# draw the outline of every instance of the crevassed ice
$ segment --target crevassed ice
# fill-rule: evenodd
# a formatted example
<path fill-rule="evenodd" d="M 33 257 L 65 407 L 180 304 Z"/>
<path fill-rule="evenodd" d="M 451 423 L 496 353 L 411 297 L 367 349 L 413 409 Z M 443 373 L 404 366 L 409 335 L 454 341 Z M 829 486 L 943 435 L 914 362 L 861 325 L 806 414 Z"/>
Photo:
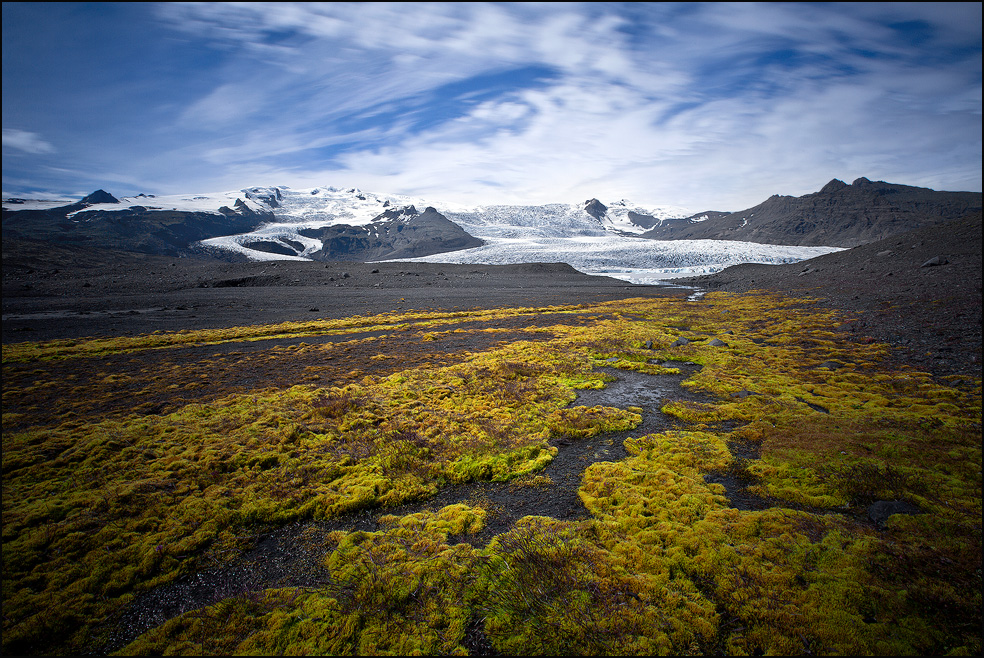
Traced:
<path fill-rule="evenodd" d="M 715 273 L 729 266 L 744 263 L 782 264 L 794 262 L 841 250 L 836 247 L 810 247 L 771 245 L 746 242 L 713 240 L 654 241 L 645 239 L 609 236 L 584 236 L 546 239 L 538 238 L 501 238 L 478 235 L 490 242 L 481 247 L 406 260 L 420 262 L 474 264 L 511 264 L 531 262 L 563 262 L 586 274 L 608 276 L 638 284 L 653 284 L 681 277 Z"/>

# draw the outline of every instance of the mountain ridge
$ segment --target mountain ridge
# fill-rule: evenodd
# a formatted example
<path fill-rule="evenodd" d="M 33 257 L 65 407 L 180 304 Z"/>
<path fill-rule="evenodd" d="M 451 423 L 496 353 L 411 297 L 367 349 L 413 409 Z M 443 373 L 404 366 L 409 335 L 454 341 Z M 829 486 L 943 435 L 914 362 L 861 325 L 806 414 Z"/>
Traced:
<path fill-rule="evenodd" d="M 775 195 L 754 207 L 729 214 L 714 213 L 704 221 L 696 222 L 691 218 L 647 231 L 643 236 L 652 239 L 721 239 L 803 246 L 824 246 L 853 247 L 883 239 L 893 235 L 961 217 L 981 209 L 981 193 L 940 191 L 873 180 L 861 177 L 849 185 L 838 179 L 833 179 L 818 191 L 798 197 Z"/>
<path fill-rule="evenodd" d="M 775 245 L 849 248 L 981 210 L 981 193 L 940 191 L 860 178 L 849 184 L 834 178 L 818 191 L 797 197 L 774 195 L 754 207 L 737 212 L 711 211 L 696 213 L 673 207 L 642 208 L 625 200 L 603 202 L 595 197 L 580 203 L 531 206 L 492 205 L 469 207 L 424 202 L 407 196 L 370 194 L 357 188 L 341 189 L 330 186 L 297 191 L 285 186 L 251 187 L 216 195 L 141 195 L 119 199 L 101 189 L 74 203 L 44 207 L 18 199 L 4 201 L 3 235 L 170 255 L 210 257 L 226 260 L 252 259 L 379 260 L 427 256 L 479 246 L 492 241 L 532 239 L 625 237 L 655 240 L 719 240 Z M 417 219 L 407 224 L 394 220 L 401 208 L 412 208 Z M 418 214 L 415 204 L 424 204 L 428 210 Z"/>

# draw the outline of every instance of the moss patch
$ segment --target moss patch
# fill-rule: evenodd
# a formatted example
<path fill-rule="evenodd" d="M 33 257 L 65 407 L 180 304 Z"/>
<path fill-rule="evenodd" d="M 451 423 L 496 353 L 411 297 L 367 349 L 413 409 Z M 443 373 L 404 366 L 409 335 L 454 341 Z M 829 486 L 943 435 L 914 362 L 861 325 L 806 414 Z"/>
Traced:
<path fill-rule="evenodd" d="M 634 430 L 642 421 L 641 408 L 573 406 L 577 390 L 606 386 L 602 366 L 661 376 L 670 360 L 692 361 L 703 367 L 683 384 L 714 402 L 667 401 L 662 411 L 683 421 L 685 430 L 633 436 L 624 442 L 629 457 L 588 467 L 578 493 L 591 518 L 577 523 L 530 516 L 480 549 L 456 541 L 481 529 L 485 511 L 462 505 L 390 519 L 380 533 L 338 532 L 322 547 L 332 582 L 320 588 L 265 590 L 187 613 L 143 635 L 126 653 L 465 653 L 476 628 L 502 653 L 913 653 L 980 652 L 981 379 L 936 380 L 928 373 L 887 368 L 889 347 L 837 330 L 848 318 L 797 300 L 762 294 L 709 294 L 698 303 L 674 299 L 632 300 L 578 307 L 396 315 L 114 339 L 3 346 L 3 646 L 5 653 L 81 653 L 104 644 L 110 616 L 145 591 L 240 554 L 263 531 L 297 520 L 332 520 L 350 512 L 426 499 L 456 483 L 488 479 L 524 491 L 555 486 L 538 472 L 557 454 L 551 440 Z M 769 510 L 742 511 L 731 508 L 724 488 L 704 476 L 727 471 L 746 473 L 753 491 L 776 502 Z M 890 517 L 882 530 L 866 519 L 866 507 L 876 500 L 903 500 L 923 513 Z M 182 361 L 182 350 L 255 343 L 248 353 Z M 727 446 L 756 445 L 762 459 L 740 459 Z M 265 371 L 295 373 L 284 379 L 248 376 Z M 457 348 L 435 353 L 435 346 L 453 341 Z"/>

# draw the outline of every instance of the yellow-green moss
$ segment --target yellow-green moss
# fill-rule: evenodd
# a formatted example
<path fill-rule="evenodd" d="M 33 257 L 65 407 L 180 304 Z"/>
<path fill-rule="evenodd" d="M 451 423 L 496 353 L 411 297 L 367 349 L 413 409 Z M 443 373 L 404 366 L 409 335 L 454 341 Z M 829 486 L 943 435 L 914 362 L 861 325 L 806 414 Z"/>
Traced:
<path fill-rule="evenodd" d="M 426 499 L 450 484 L 481 479 L 551 487 L 541 471 L 557 454 L 547 441 L 636 428 L 642 419 L 638 408 L 572 406 L 578 389 L 603 387 L 610 378 L 595 369 L 612 366 L 658 376 L 671 372 L 651 360 L 686 359 L 702 366 L 683 384 L 704 402 L 669 401 L 662 409 L 688 429 L 629 438 L 627 459 L 588 466 L 578 492 L 592 518 L 576 523 L 529 517 L 481 550 L 449 542 L 482 529 L 486 512 L 466 506 L 385 519 L 379 533 L 334 533 L 323 549 L 333 585 L 313 590 L 271 590 L 224 602 L 170 621 L 126 649 L 135 653 L 463 653 L 464 628 L 481 621 L 492 646 L 505 653 L 980 653 L 981 379 L 934 379 L 929 373 L 887 369 L 888 346 L 835 331 L 843 315 L 772 295 L 710 293 L 700 301 L 641 299 L 574 307 L 407 314 L 145 336 L 3 346 L 3 646 L 5 653 L 78 653 L 99 645 L 108 629 L 97 625 L 141 592 L 237 555 L 258 531 L 296 520 L 336 518 L 346 512 Z M 333 334 L 336 344 L 262 349 L 254 357 L 278 364 L 342 354 L 370 344 L 379 356 L 345 368 L 343 384 L 228 391 L 187 403 L 189 385 L 207 391 L 210 363 L 114 372 L 94 371 L 91 387 L 69 378 L 57 383 L 31 362 L 78 360 L 87 369 L 105 355 L 191 345 Z M 516 341 L 428 365 L 401 367 L 377 332 L 392 332 L 428 344 L 470 332 L 503 332 L 495 323 L 538 313 L 581 313 L 581 323 L 536 327 L 536 340 Z M 731 509 L 724 486 L 705 481 L 709 473 L 740 472 L 753 493 L 769 496 L 778 506 L 756 512 Z M 97 413 L 87 399 L 109 399 L 123 389 L 137 405 L 156 395 L 170 395 L 167 413 Z M 892 516 L 880 531 L 867 522 L 863 509 L 873 501 L 897 499 L 916 505 L 923 514 Z M 728 442 L 755 445 L 762 459 L 738 459 Z M 385 364 L 384 376 L 365 375 L 372 364 Z M 670 348 L 681 335 L 692 342 Z"/>

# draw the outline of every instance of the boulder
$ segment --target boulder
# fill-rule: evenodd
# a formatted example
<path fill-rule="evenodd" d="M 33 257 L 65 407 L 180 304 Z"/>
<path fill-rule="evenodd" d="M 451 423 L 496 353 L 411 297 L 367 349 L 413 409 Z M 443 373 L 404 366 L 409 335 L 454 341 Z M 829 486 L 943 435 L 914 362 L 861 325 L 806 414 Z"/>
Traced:
<path fill-rule="evenodd" d="M 935 256 L 925 261 L 921 266 L 922 268 L 929 267 L 944 265 L 949 262 L 945 256 Z"/>

